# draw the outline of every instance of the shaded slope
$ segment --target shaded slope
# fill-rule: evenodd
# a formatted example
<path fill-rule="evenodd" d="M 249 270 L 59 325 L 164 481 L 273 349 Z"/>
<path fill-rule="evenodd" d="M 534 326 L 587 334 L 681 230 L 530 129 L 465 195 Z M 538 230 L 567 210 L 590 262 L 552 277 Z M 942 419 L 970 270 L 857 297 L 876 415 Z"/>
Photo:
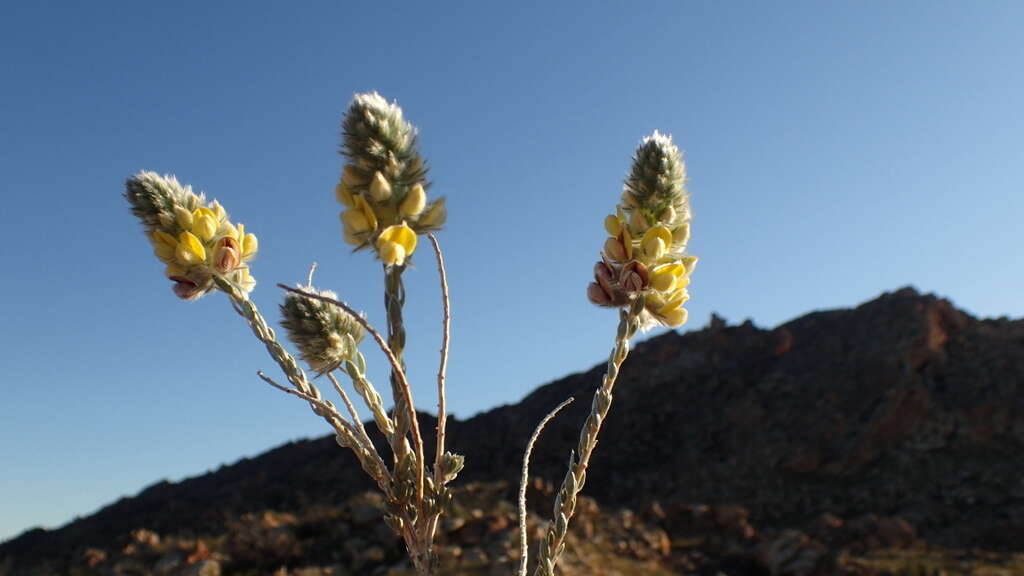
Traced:
<path fill-rule="evenodd" d="M 759 525 L 800 525 L 827 511 L 845 517 L 871 513 L 903 516 L 917 526 L 924 539 L 940 544 L 1024 550 L 1024 460 L 1019 457 L 1024 439 L 1024 321 L 976 320 L 941 299 L 905 288 L 852 309 L 812 313 L 768 331 L 746 324 L 729 328 L 714 320 L 708 328 L 681 335 L 672 332 L 639 344 L 623 368 L 614 405 L 588 477 L 586 492 L 603 505 L 644 509 L 656 500 L 667 505 L 674 502 L 737 503 L 749 508 Z M 266 509 L 299 510 L 318 502 L 338 502 L 370 486 L 349 454 L 328 438 L 293 443 L 178 484 L 160 483 L 52 532 L 36 529 L 0 546 L 0 559 L 15 558 L 20 565 L 90 546 L 102 546 L 140 526 L 162 533 L 217 534 L 231 518 Z M 550 425 L 535 453 L 533 471 L 555 483 L 560 479 L 603 369 L 602 365 L 539 388 L 521 402 L 449 424 L 450 446 L 468 457 L 463 481 L 516 480 L 524 441 L 543 414 L 570 394 L 580 400 Z M 424 416 L 424 430 L 434 423 Z"/>

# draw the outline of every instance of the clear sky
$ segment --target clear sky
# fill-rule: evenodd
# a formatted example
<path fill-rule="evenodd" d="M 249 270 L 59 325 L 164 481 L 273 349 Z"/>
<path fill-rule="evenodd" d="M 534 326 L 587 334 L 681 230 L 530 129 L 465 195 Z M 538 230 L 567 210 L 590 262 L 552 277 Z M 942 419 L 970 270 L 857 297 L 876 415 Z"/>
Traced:
<path fill-rule="evenodd" d="M 380 267 L 343 246 L 332 189 L 340 169 L 338 121 L 354 92 L 376 90 L 400 103 L 421 132 L 421 148 L 432 167 L 433 192 L 449 197 L 449 228 L 440 235 L 448 256 L 454 311 L 449 403 L 460 418 L 519 399 L 538 384 L 599 363 L 611 346 L 616 315 L 587 305 L 583 292 L 604 237 L 601 222 L 617 200 L 631 153 L 641 137 L 656 129 L 671 133 L 686 152 L 695 217 L 691 250 L 703 258 L 693 278 L 690 329 L 704 326 L 711 312 L 768 327 L 813 309 L 852 305 L 908 283 L 946 296 L 975 315 L 1022 315 L 1024 274 L 1019 258 L 1024 210 L 1024 4 L 1017 2 L 532 2 L 368 3 L 346 2 L 4 3 L 0 18 L 0 163 L 3 197 L 0 357 L 0 540 L 33 525 L 55 526 L 163 478 L 180 479 L 294 439 L 327 432 L 306 407 L 257 381 L 255 370 L 275 367 L 220 294 L 192 303 L 177 301 L 121 195 L 125 177 L 143 168 L 170 173 L 215 197 L 262 239 L 254 300 L 274 319 L 281 295 L 273 283 L 302 281 L 310 262 L 319 261 L 318 285 L 333 288 L 379 323 L 383 319 Z M 436 273 L 426 252 L 408 276 L 409 364 L 420 406 L 431 408 L 440 319 Z M 377 383 L 385 383 L 380 354 L 368 353 Z"/>

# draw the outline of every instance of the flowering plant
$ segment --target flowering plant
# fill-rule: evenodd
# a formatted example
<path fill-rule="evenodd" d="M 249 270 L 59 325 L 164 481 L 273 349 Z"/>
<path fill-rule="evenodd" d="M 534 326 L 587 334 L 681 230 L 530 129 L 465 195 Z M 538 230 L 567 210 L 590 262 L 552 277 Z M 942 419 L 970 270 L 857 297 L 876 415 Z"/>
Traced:
<path fill-rule="evenodd" d="M 463 457 L 445 450 L 445 391 L 450 313 L 444 258 L 434 232 L 442 229 L 447 217 L 444 198 L 428 199 L 427 164 L 417 149 L 417 131 L 404 117 L 401 109 L 374 92 L 354 97 L 342 123 L 344 165 L 334 194 L 343 208 L 340 214 L 343 240 L 358 250 L 369 250 L 382 263 L 387 327 L 384 335 L 332 291 L 314 288 L 312 270 L 304 286 L 282 286 L 281 323 L 301 359 L 315 375 L 325 377 L 341 400 L 342 408 L 327 400 L 296 358 L 286 350 L 250 296 L 255 284 L 249 264 L 258 252 L 258 239 L 240 223 L 232 222 L 223 207 L 170 177 L 142 171 L 127 180 L 125 196 L 180 298 L 191 301 L 217 290 L 223 292 L 282 370 L 288 386 L 259 371 L 258 376 L 273 387 L 304 400 L 333 430 L 338 444 L 352 452 L 386 498 L 386 523 L 403 540 L 414 570 L 421 576 L 438 574 L 435 534 L 452 496 L 448 487 L 464 466 Z M 691 219 L 682 156 L 670 137 L 655 132 L 640 143 L 619 204 L 603 225 L 608 234 L 586 295 L 595 305 L 618 309 L 620 318 L 613 351 L 555 502 L 554 516 L 538 549 L 536 576 L 553 576 L 599 432 L 610 408 L 615 381 L 636 331 L 656 325 L 681 326 L 686 320 L 687 287 L 697 259 L 685 253 Z M 421 244 L 419 236 L 426 236 L 434 252 L 443 295 L 443 341 L 437 375 L 438 419 L 433 464 L 428 465 L 403 358 L 405 344 L 403 275 Z M 391 411 L 386 410 L 383 398 L 366 374 L 366 360 L 358 347 L 368 334 L 390 363 Z M 570 399 L 551 412 L 538 426 L 526 448 L 520 492 L 520 576 L 528 571 L 525 494 L 530 452 L 543 427 Z M 372 414 L 372 422 L 387 442 L 391 456 L 386 459 L 374 445 L 341 379 L 345 378 Z"/>

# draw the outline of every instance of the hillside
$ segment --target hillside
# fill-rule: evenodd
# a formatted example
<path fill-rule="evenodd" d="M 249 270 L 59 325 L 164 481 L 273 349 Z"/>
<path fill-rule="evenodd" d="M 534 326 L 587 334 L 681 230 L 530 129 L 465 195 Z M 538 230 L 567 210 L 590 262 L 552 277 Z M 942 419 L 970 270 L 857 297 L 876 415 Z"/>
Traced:
<path fill-rule="evenodd" d="M 978 320 L 936 297 L 902 289 L 851 309 L 815 312 L 767 331 L 751 325 L 727 326 L 715 319 L 703 329 L 684 334 L 670 333 L 637 344 L 623 370 L 612 411 L 587 479 L 588 516 L 576 526 L 581 551 L 565 574 L 800 573 L 871 572 L 883 559 L 913 552 L 913 562 L 952 562 L 957 550 L 984 549 L 970 557 L 1006 563 L 1024 548 L 1024 320 Z M 292 443 L 180 483 L 159 483 L 59 529 L 31 531 L 0 545 L 0 574 L 69 573 L 159 573 L 153 563 L 178 553 L 165 572 L 211 570 L 254 574 L 281 567 L 336 566 L 307 574 L 383 574 L 400 563 L 401 549 L 366 518 L 376 518 L 359 466 L 329 438 Z M 461 550 L 452 574 L 509 574 L 513 547 L 511 496 L 526 439 L 543 414 L 569 395 L 581 399 L 550 425 L 535 452 L 533 471 L 539 478 L 532 501 L 546 517 L 551 483 L 559 481 L 604 365 L 542 386 L 519 403 L 449 423 L 449 445 L 467 458 L 451 543 Z M 246 559 L 240 550 L 261 550 L 276 529 L 289 545 Z M 479 571 L 461 564 L 470 550 L 478 551 Z M 137 569 L 117 569 L 117 559 L 134 555 Z M 369 559 L 356 557 L 370 547 L 381 550 Z M 469 540 L 464 527 L 484 523 Z M 352 548 L 354 533 L 365 544 Z"/>

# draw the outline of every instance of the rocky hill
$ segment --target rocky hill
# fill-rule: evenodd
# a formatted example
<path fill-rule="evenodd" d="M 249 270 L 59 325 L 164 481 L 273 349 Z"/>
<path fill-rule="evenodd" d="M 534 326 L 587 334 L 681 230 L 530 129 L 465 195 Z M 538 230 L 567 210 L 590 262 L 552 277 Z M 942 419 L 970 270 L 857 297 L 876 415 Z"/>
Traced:
<path fill-rule="evenodd" d="M 978 320 L 936 297 L 904 288 L 852 309 L 812 313 L 770 330 L 712 320 L 706 328 L 685 334 L 669 333 L 638 344 L 624 367 L 609 420 L 588 476 L 586 507 L 574 529 L 575 547 L 564 574 L 748 574 L 881 573 L 902 570 L 957 570 L 965 566 L 998 566 L 997 573 L 1017 573 L 1024 540 L 1024 320 Z M 204 573 L 403 574 L 401 548 L 377 523 L 379 510 L 355 461 L 329 438 L 293 443 L 181 483 L 159 483 L 59 529 L 30 531 L 0 546 L 0 574 L 99 573 L 107 574 Z M 567 396 L 582 398 L 551 424 L 535 451 L 533 504 L 542 519 L 550 508 L 551 483 L 559 482 L 603 365 L 541 387 L 521 402 L 449 424 L 450 447 L 466 455 L 467 467 L 449 526 L 447 574 L 510 574 L 516 551 L 511 498 L 525 441 L 541 416 Z"/>

